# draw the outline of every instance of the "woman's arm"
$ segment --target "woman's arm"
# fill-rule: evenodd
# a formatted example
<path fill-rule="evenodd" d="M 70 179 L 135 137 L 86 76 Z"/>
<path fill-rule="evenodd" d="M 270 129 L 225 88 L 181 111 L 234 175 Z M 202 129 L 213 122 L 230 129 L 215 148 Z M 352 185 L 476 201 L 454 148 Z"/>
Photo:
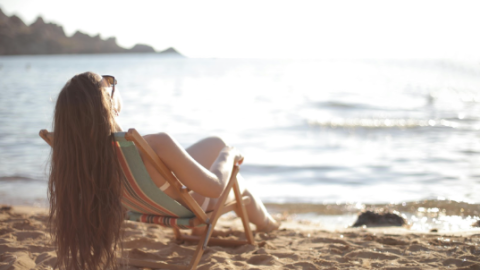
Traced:
<path fill-rule="evenodd" d="M 145 139 L 165 164 L 183 184 L 197 193 L 206 197 L 217 198 L 221 195 L 231 175 L 234 162 L 241 162 L 242 158 L 234 148 L 226 146 L 219 154 L 216 160 L 209 170 L 204 167 L 192 158 L 175 140 L 165 133 L 158 133 L 144 136 Z"/>

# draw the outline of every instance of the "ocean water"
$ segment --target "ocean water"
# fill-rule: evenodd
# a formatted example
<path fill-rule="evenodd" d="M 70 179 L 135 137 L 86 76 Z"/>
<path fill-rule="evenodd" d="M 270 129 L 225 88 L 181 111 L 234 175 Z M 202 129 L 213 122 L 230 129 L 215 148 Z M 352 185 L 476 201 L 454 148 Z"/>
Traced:
<path fill-rule="evenodd" d="M 124 105 L 120 118 L 123 129 L 136 128 L 141 134 L 167 132 L 185 147 L 207 136 L 220 136 L 244 154 L 245 162 L 241 170 L 251 189 L 267 202 L 296 203 L 397 203 L 427 200 L 452 200 L 480 204 L 480 62 L 453 60 L 283 60 L 170 58 L 152 54 L 73 55 L 0 57 L 0 203 L 45 205 L 49 146 L 37 135 L 40 129 L 51 129 L 53 110 L 58 93 L 67 80 L 75 74 L 87 71 L 115 75 Z"/>

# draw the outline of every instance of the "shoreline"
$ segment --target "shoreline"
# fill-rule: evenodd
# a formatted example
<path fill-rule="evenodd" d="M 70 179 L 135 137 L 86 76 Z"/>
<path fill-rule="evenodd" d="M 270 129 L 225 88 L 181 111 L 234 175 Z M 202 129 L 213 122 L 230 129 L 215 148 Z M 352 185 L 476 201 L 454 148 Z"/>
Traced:
<path fill-rule="evenodd" d="M 394 204 L 373 204 L 351 203 L 327 204 L 293 203 L 277 204 L 279 203 L 265 203 L 270 212 L 280 216 L 286 216 L 290 219 L 305 223 L 312 223 L 331 231 L 351 228 L 360 214 L 367 211 L 371 211 L 377 213 L 392 213 L 399 217 L 403 218 L 406 223 L 405 226 L 411 233 L 423 233 L 433 231 L 445 233 L 453 233 L 480 229 L 480 204 L 471 204 L 464 202 L 460 202 L 449 200 L 421 200 L 423 201 L 405 202 Z"/>
<path fill-rule="evenodd" d="M 480 233 L 480 228 L 472 228 L 468 230 L 464 230 L 455 232 L 431 232 L 411 231 L 408 227 L 400 226 L 355 227 L 329 229 L 317 223 L 307 220 L 303 220 L 292 218 L 293 214 L 280 216 L 274 214 L 281 222 L 281 229 L 287 229 L 298 230 L 304 232 L 318 231 L 335 232 L 339 233 L 357 231 L 363 231 L 405 234 L 411 233 L 430 234 L 436 234 L 447 233 L 453 235 L 460 235 L 472 233 Z M 33 206 L 3 205 L 0 204 L 0 212 L 5 212 L 4 207 L 11 207 L 11 211 L 16 214 L 27 216 L 48 216 L 48 208 L 38 207 Z M 231 213 L 226 213 L 221 219 L 222 223 L 221 226 L 226 227 L 230 226 L 234 228 L 240 228 L 241 224 L 235 214 Z M 0 216 L 0 222 L 4 220 L 4 216 Z M 252 224 L 252 229 L 255 229 Z"/>
<path fill-rule="evenodd" d="M 372 211 L 378 213 L 393 213 L 399 216 L 405 220 L 410 232 L 417 232 L 422 233 L 432 231 L 447 233 L 475 230 L 480 224 L 480 204 L 472 204 L 464 202 L 459 202 L 451 200 L 424 200 L 420 201 L 387 204 L 340 203 L 319 204 L 311 203 L 264 203 L 267 209 L 275 218 L 284 222 L 289 221 L 296 222 L 300 224 L 311 224 L 320 229 L 331 231 L 346 229 L 350 228 L 355 222 L 359 214 L 366 211 Z M 11 205 L 17 209 L 40 208 L 49 208 L 46 200 L 31 202 L 18 200 L 13 203 L 7 203 L 0 201 L 0 204 Z M 475 223 L 477 227 L 471 226 Z"/>
<path fill-rule="evenodd" d="M 256 245 L 245 245 L 237 247 L 228 247 L 208 246 L 197 269 L 343 269 L 347 268 L 364 269 L 433 269 L 454 267 L 458 269 L 480 269 L 480 229 L 451 233 L 429 233 L 413 232 L 403 227 L 353 228 L 331 231 L 323 229 L 315 225 L 292 220 L 284 220 L 280 230 L 269 233 L 254 233 Z M 55 249 L 51 242 L 47 224 L 48 209 L 26 206 L 14 206 L 9 210 L 3 208 L 0 213 L 0 269 L 49 269 L 54 266 L 56 259 Z M 155 225 L 128 221 L 124 223 L 123 255 L 130 258 L 164 260 L 182 265 L 192 254 L 195 246 L 187 243 L 179 244 L 174 241 L 172 230 Z M 243 234 L 239 232 L 241 221 L 233 215 L 226 214 L 220 219 L 217 228 L 234 230 L 228 238 L 242 238 Z M 131 266 L 120 266 L 121 270 L 139 269 Z"/>

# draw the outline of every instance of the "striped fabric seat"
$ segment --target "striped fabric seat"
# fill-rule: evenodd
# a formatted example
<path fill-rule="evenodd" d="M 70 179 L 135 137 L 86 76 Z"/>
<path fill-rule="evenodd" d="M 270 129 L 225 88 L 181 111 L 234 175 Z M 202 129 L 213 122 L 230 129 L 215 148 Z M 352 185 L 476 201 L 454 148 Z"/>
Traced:
<path fill-rule="evenodd" d="M 191 225 L 194 218 L 179 218 L 163 216 L 143 214 L 131 211 L 128 211 L 127 216 L 127 220 L 137 221 L 145 223 L 152 223 L 160 225 L 166 227 L 171 227 L 179 229 L 191 229 L 195 227 Z M 201 224 L 197 227 L 205 226 L 205 224 Z"/>
<path fill-rule="evenodd" d="M 134 143 L 125 139 L 125 132 L 118 132 L 114 134 L 116 143 L 118 159 L 124 174 L 124 188 L 122 202 L 125 207 L 129 210 L 128 215 L 129 220 L 160 224 L 162 226 L 179 228 L 183 229 L 192 228 L 191 223 L 195 217 L 194 213 L 167 195 L 155 185 L 147 171 L 138 151 Z"/>

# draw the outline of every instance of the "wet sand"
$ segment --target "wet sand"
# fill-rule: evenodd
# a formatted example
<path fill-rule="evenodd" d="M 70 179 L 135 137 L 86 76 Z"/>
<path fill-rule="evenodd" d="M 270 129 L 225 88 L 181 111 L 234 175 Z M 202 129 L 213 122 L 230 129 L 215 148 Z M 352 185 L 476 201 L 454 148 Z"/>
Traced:
<path fill-rule="evenodd" d="M 447 233 L 417 233 L 404 227 L 350 228 L 332 231 L 326 230 L 320 226 L 306 222 L 293 221 L 287 218 L 283 222 L 280 230 L 270 233 L 255 233 L 256 245 L 245 245 L 233 248 L 214 246 L 209 246 L 202 257 L 198 269 L 380 269 L 480 269 L 480 229 L 476 229 Z M 0 270 L 15 269 L 49 269 L 55 265 L 56 259 L 55 249 L 51 242 L 47 224 L 47 210 L 42 208 L 14 206 L 11 210 L 0 210 Z M 124 256 L 167 261 L 172 263 L 185 264 L 191 257 L 196 246 L 186 243 L 180 244 L 175 241 L 171 230 L 155 225 L 127 221 L 124 228 Z M 228 237 L 241 239 L 243 234 L 238 231 L 241 226 L 240 220 L 232 215 L 225 215 L 219 222 L 220 228 L 234 230 Z M 121 269 L 138 269 L 131 266 L 121 266 Z"/>

